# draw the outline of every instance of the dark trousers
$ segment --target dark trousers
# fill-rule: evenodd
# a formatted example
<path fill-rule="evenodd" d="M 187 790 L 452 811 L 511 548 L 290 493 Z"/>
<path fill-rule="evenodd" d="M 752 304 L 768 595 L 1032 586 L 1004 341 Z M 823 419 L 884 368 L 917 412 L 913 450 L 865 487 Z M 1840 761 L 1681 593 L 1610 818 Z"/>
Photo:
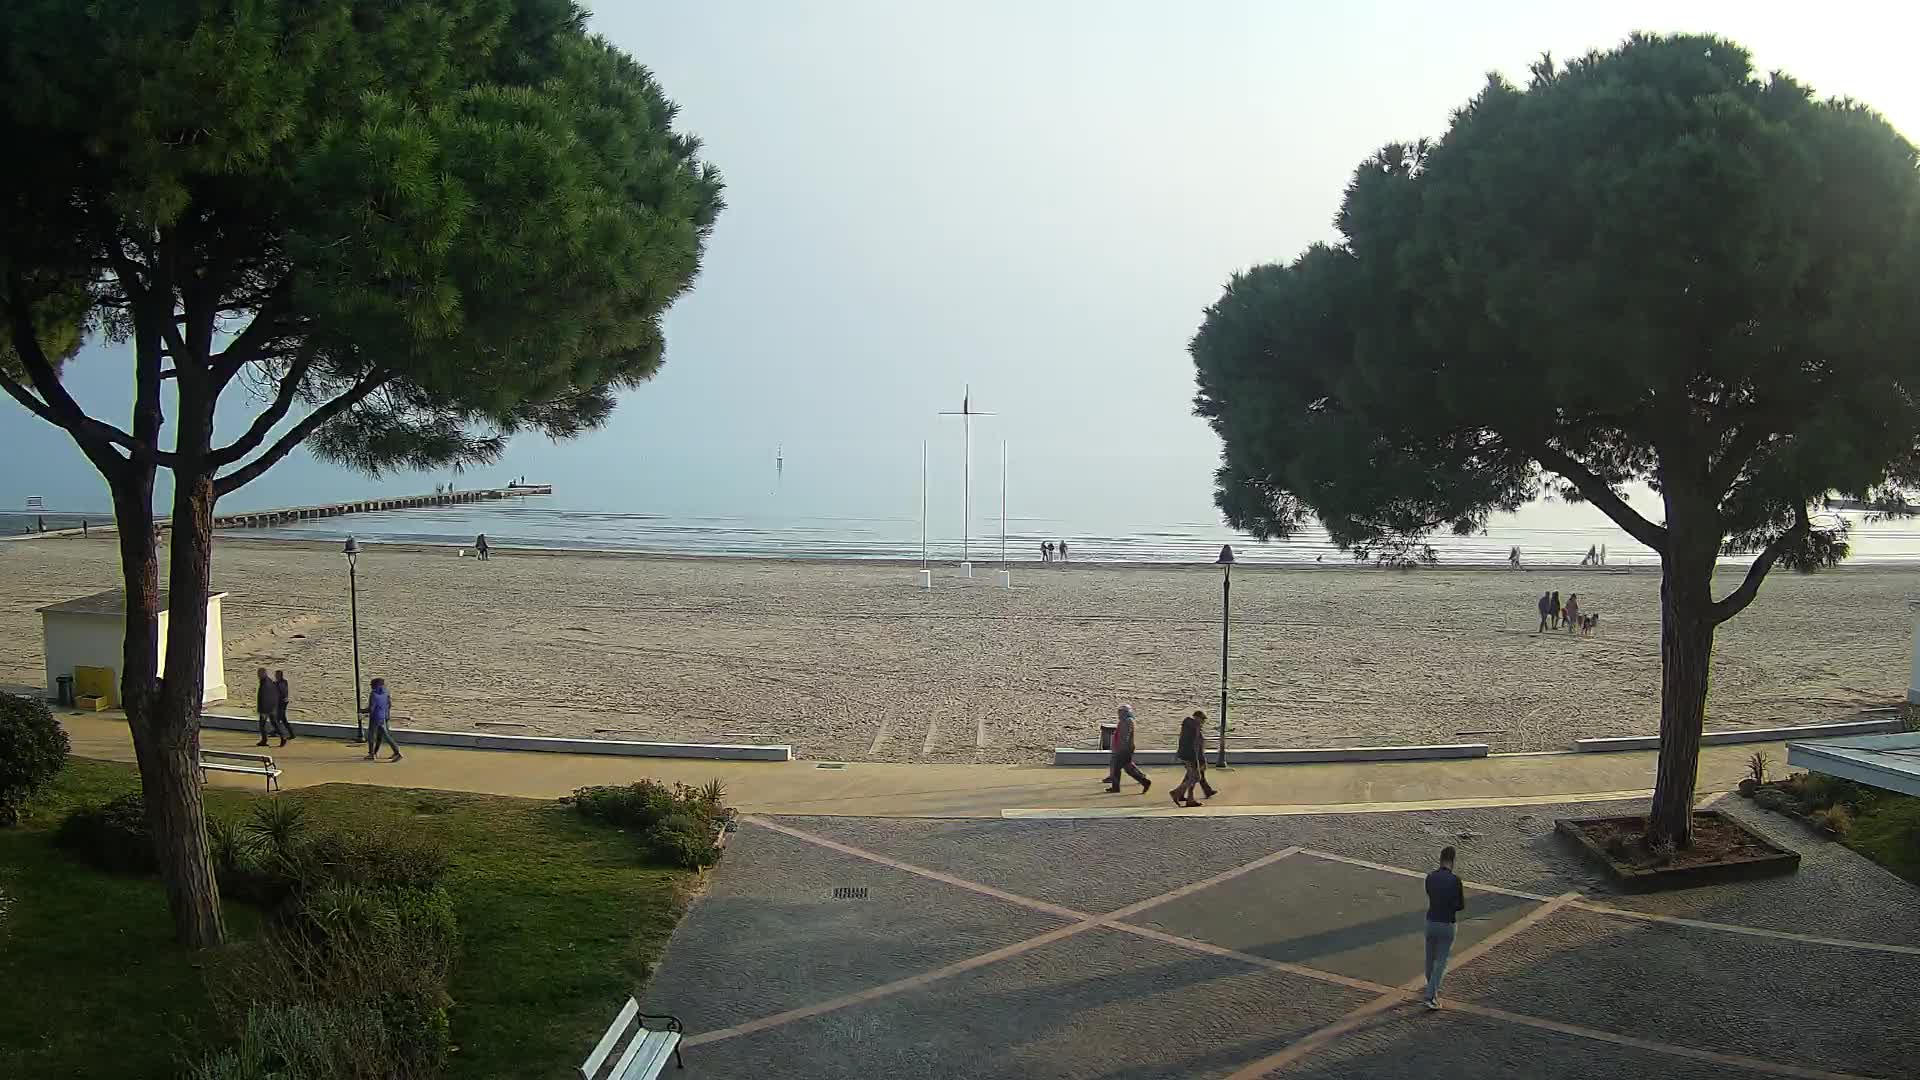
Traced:
<path fill-rule="evenodd" d="M 400 753 L 400 748 L 392 736 L 388 720 L 375 720 L 369 722 L 368 737 L 368 756 L 372 757 L 377 753 L 383 740 L 396 756 Z"/>
<path fill-rule="evenodd" d="M 270 730 L 276 733 L 283 740 L 290 736 L 284 717 L 284 709 L 277 710 L 271 709 L 262 709 L 258 712 L 259 736 L 262 741 L 266 740 L 269 736 Z"/>
<path fill-rule="evenodd" d="M 1109 786 L 1115 787 L 1119 785 L 1121 773 L 1124 772 L 1144 787 L 1150 784 L 1148 778 L 1134 765 L 1132 753 L 1121 754 L 1115 752 L 1111 757 L 1110 771 L 1107 782 Z"/>

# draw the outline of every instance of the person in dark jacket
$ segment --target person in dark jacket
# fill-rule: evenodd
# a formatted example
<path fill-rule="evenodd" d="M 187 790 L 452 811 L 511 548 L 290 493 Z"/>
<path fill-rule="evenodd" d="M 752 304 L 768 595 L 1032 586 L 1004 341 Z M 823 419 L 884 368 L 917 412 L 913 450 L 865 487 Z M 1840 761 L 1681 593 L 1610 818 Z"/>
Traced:
<path fill-rule="evenodd" d="M 1110 770 L 1107 780 L 1108 792 L 1119 792 L 1120 776 L 1123 771 L 1141 784 L 1143 796 L 1150 788 L 1152 781 L 1135 766 L 1133 760 L 1135 749 L 1135 724 L 1133 712 L 1129 705 L 1121 704 L 1118 710 L 1118 717 L 1110 748 Z"/>
<path fill-rule="evenodd" d="M 259 736 L 258 746 L 267 746 L 270 728 L 278 734 L 281 747 L 287 743 L 286 731 L 280 718 L 279 694 L 275 682 L 268 675 L 264 666 L 257 669 L 258 680 L 256 709 L 259 726 Z"/>
<path fill-rule="evenodd" d="M 1197 710 L 1182 721 L 1176 757 L 1187 768 L 1182 783 L 1170 792 L 1176 805 L 1195 807 L 1202 805 L 1192 798 L 1193 789 L 1198 786 L 1208 799 L 1216 793 L 1205 780 L 1206 739 L 1204 725 L 1206 714 Z"/>
<path fill-rule="evenodd" d="M 1546 633 L 1549 629 L 1549 621 L 1551 614 L 1552 592 L 1544 592 L 1538 601 L 1539 625 L 1539 633 Z"/>
<path fill-rule="evenodd" d="M 479 561 L 488 561 L 490 557 L 490 549 L 488 541 L 484 533 L 476 537 L 475 547 Z"/>
<path fill-rule="evenodd" d="M 291 731 L 287 716 L 290 699 L 290 685 L 283 670 L 276 669 L 273 680 L 277 695 L 276 708 L 276 717 L 283 741 L 282 745 L 296 737 Z"/>
<path fill-rule="evenodd" d="M 383 678 L 373 678 L 365 712 L 368 717 L 368 760 L 373 760 L 383 739 L 392 752 L 389 761 L 399 761 L 403 756 L 392 735 L 390 727 L 391 709 L 391 700 Z"/>
<path fill-rule="evenodd" d="M 1456 853 L 1454 846 L 1442 848 L 1439 858 L 1440 865 L 1425 878 L 1425 888 L 1429 901 L 1425 931 L 1425 947 L 1427 987 L 1423 1002 L 1430 1011 L 1440 1009 L 1438 994 L 1455 936 L 1457 915 L 1464 910 L 1464 889 L 1461 881 L 1454 872 Z"/>
<path fill-rule="evenodd" d="M 1552 629 L 1559 629 L 1562 611 L 1562 603 L 1559 591 L 1553 591 L 1549 606 L 1549 612 Z"/>

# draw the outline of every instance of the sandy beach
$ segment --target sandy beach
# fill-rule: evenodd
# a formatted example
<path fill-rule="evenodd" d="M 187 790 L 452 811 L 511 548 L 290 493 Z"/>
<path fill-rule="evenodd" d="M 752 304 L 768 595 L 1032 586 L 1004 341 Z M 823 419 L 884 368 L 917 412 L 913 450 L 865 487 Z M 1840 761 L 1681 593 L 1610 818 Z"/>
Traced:
<path fill-rule="evenodd" d="M 1145 746 L 1169 745 L 1182 710 L 1219 707 L 1220 575 L 1216 568 L 1014 567 L 1015 591 L 999 590 L 990 569 L 970 583 L 939 567 L 931 594 L 917 589 L 912 566 L 501 552 L 484 564 L 445 548 L 372 546 L 359 562 L 363 675 L 386 677 L 410 726 L 593 737 L 791 743 L 800 757 L 837 760 L 1014 762 L 1042 760 L 1053 746 L 1088 745 L 1118 701 L 1136 705 Z M 1293 746 L 1487 740 L 1498 752 L 1563 748 L 1575 736 L 1653 733 L 1658 717 L 1658 577 L 1650 570 L 1241 569 L 1234 574 L 1231 713 L 1234 744 Z M 1835 720 L 1902 700 L 1908 671 L 1912 569 L 1858 568 L 1809 577 L 1776 573 L 1753 606 L 1720 631 L 1708 726 L 1740 727 Z M 346 566 L 334 545 L 224 540 L 215 548 L 215 587 L 225 590 L 226 678 L 240 698 L 221 711 L 248 713 L 255 667 L 287 669 L 295 718 L 346 721 L 353 699 Z M 38 607 L 116 585 L 114 545 L 100 537 L 0 544 L 0 684 L 43 683 Z M 1534 599 L 1546 588 L 1579 593 L 1583 609 L 1603 616 L 1595 638 L 1535 634 Z"/>

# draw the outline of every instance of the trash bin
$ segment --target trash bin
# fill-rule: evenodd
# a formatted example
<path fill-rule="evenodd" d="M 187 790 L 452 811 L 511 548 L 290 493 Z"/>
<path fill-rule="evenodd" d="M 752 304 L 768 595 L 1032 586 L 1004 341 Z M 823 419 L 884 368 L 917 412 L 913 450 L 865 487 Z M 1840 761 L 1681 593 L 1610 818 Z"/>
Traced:
<path fill-rule="evenodd" d="M 56 700 L 59 705 L 70 707 L 74 705 L 73 680 L 72 675 L 61 675 L 56 678 L 57 685 Z"/>
<path fill-rule="evenodd" d="M 1105 750 L 1111 750 L 1113 740 L 1117 727 L 1117 722 L 1101 722 L 1100 727 L 1100 749 Z"/>

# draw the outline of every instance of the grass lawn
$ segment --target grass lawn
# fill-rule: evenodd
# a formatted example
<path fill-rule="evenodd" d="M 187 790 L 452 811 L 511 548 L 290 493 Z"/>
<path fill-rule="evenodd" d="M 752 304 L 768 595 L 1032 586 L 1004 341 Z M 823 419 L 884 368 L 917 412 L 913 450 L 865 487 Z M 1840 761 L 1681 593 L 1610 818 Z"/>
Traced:
<path fill-rule="evenodd" d="M 1920 798 L 1882 791 L 1855 819 L 1852 827 L 1844 838 L 1846 845 L 1879 863 L 1909 881 L 1920 886 Z"/>
<path fill-rule="evenodd" d="M 632 839 L 551 803 L 492 796 L 326 784 L 274 797 L 302 802 L 314 822 L 399 829 L 438 837 L 451 855 L 445 886 L 457 904 L 463 954 L 451 980 L 453 1056 L 447 1076 L 459 1078 L 577 1077 L 577 1067 L 627 994 L 637 992 L 681 913 L 697 875 L 642 865 Z M 172 1077 L 183 1057 L 226 1037 L 207 1002 L 195 954 L 173 946 L 163 895 L 156 880 L 101 874 L 52 846 L 51 835 L 68 808 L 134 790 L 138 780 L 131 765 L 71 759 L 66 772 L 20 827 L 0 831 L 0 1077 Z M 263 795 L 230 788 L 208 788 L 209 814 L 236 818 Z M 228 926 L 234 938 L 256 932 L 262 916 L 240 904 L 228 904 Z"/>

